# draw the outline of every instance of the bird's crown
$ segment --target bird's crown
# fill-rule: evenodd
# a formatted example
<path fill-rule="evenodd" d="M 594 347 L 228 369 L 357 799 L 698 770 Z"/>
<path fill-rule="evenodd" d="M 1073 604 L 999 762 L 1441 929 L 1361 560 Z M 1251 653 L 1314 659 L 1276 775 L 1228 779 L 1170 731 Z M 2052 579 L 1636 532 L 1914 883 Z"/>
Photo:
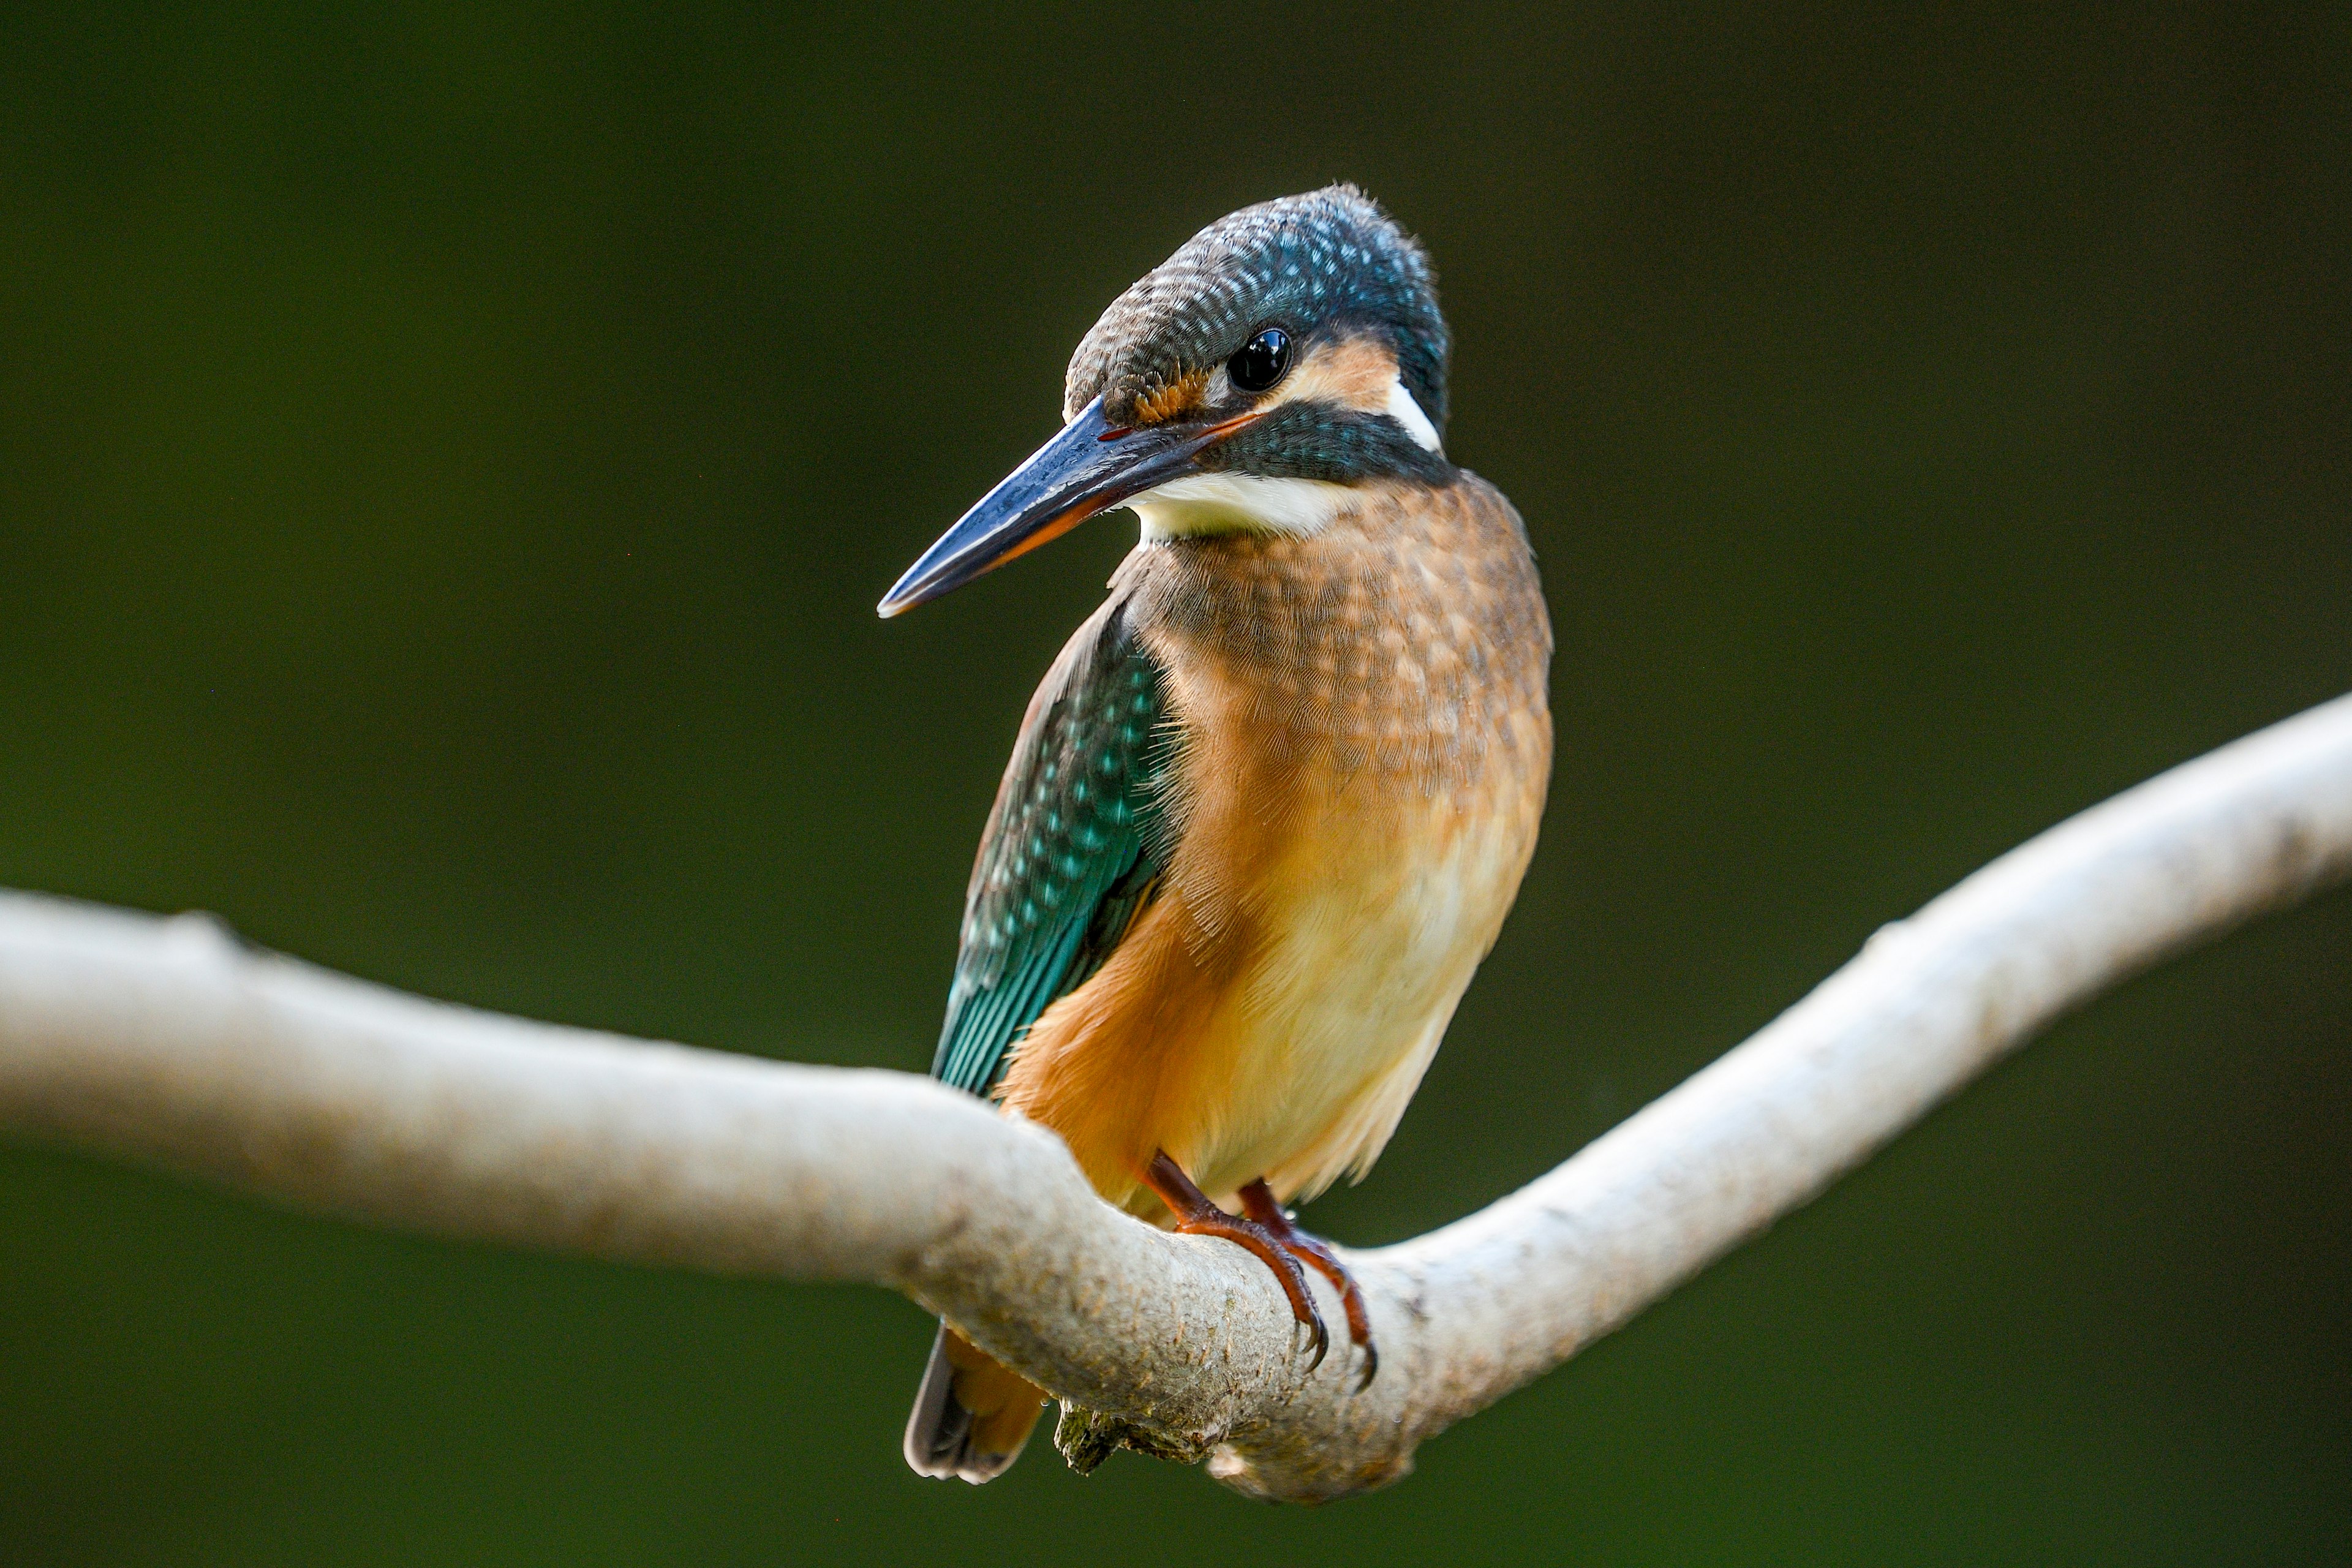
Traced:
<path fill-rule="evenodd" d="M 1066 418 L 1101 397 L 1105 416 L 1117 426 L 1145 426 L 1238 405 L 1264 394 L 1292 367 L 1352 342 L 1383 349 L 1424 428 L 1391 430 L 1425 452 L 1438 444 L 1445 422 L 1449 334 L 1437 303 L 1433 268 L 1422 247 L 1362 191 L 1344 184 L 1244 207 L 1205 227 L 1115 300 L 1080 343 L 1066 381 Z M 1316 420 L 1303 408 L 1229 448 L 1239 458 L 1303 446 L 1309 473 L 1318 456 L 1347 468 L 1344 432 L 1315 429 Z M 1417 465 L 1409 454 L 1397 455 L 1408 472 Z"/>

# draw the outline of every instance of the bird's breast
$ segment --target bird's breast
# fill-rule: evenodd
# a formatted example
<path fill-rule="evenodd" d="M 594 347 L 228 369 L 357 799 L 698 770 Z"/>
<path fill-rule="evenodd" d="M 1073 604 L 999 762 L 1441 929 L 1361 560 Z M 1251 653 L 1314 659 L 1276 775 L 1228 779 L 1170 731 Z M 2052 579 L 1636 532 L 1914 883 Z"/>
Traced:
<path fill-rule="evenodd" d="M 1377 488 L 1312 538 L 1231 537 L 1147 546 L 1129 561 L 1135 622 L 1162 667 L 1181 733 L 1171 805 L 1180 826 L 1161 897 L 1181 902 L 1184 935 L 1205 966 L 1234 977 L 1194 1054 L 1199 1094 L 1223 1098 L 1199 1158 L 1209 1191 L 1265 1173 L 1280 1193 L 1309 1192 L 1378 1153 L 1513 899 L 1533 846 L 1549 771 L 1549 626 L 1522 527 L 1500 494 L 1467 475 L 1459 486 Z"/>
<path fill-rule="evenodd" d="M 1465 473 L 1451 487 L 1360 486 L 1360 501 L 1311 536 L 1234 534 L 1146 544 L 1121 571 L 1131 622 L 1161 667 L 1179 741 L 1172 804 L 1185 850 L 1198 844 L 1230 872 L 1269 864 L 1294 839 L 1370 853 L 1381 838 L 1444 840 L 1457 824 L 1497 811 L 1532 788 L 1539 800 L 1551 763 L 1547 685 L 1551 637 L 1531 552 L 1516 513 L 1493 487 Z"/>

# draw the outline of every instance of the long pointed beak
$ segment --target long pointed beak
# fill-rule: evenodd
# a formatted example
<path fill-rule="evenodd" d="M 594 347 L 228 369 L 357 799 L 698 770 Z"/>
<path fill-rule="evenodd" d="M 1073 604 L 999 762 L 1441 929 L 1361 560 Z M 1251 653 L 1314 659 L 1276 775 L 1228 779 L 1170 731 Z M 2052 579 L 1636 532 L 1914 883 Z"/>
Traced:
<path fill-rule="evenodd" d="M 1257 410 L 1211 425 L 1118 428 L 1108 424 L 1098 397 L 975 505 L 910 567 L 877 607 L 887 618 L 948 592 L 1066 532 L 1088 517 L 1175 478 L 1197 470 L 1199 454 L 1261 416 Z"/>

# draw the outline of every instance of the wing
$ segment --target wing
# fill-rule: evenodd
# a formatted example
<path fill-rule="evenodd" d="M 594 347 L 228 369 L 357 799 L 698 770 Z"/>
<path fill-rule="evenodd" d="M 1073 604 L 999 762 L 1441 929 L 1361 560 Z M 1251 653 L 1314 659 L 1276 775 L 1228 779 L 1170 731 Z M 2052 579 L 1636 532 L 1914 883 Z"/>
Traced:
<path fill-rule="evenodd" d="M 1166 857 L 1160 784 L 1173 742 L 1160 671 L 1128 626 L 1124 605 L 1116 599 L 1079 629 L 1034 699 L 988 824 L 968 891 L 960 952 L 933 1076 L 982 1096 L 992 1091 L 1018 1039 L 1051 1003 L 1080 985 L 1108 957 L 1151 892 Z"/>

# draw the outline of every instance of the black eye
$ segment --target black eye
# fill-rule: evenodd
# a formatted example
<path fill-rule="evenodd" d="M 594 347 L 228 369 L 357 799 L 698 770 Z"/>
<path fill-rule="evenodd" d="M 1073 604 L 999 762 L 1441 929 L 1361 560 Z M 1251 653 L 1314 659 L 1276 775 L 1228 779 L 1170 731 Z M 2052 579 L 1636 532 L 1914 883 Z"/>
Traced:
<path fill-rule="evenodd" d="M 1227 368 L 1231 381 L 1237 389 L 1251 394 L 1263 393 L 1278 382 L 1288 367 L 1290 344 L 1287 333 L 1278 326 L 1262 329 L 1229 360 Z"/>

